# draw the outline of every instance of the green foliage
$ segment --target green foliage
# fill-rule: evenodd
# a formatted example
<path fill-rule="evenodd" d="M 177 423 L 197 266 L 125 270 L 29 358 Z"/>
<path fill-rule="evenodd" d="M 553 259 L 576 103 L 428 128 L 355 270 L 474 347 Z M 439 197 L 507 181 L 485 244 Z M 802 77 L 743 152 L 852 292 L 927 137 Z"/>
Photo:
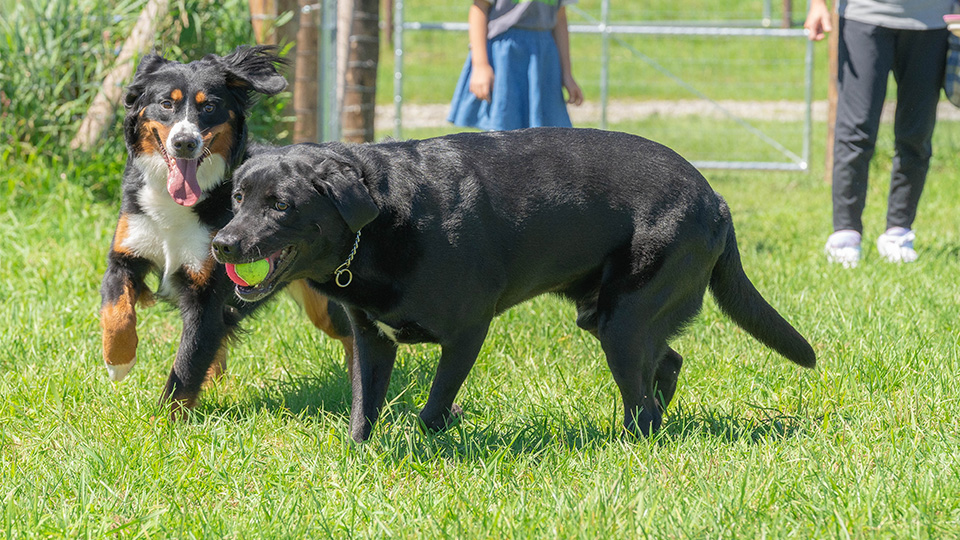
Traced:
<path fill-rule="evenodd" d="M 0 11 L 0 150 L 3 154 L 1 164 L 39 154 L 56 161 L 56 155 L 62 153 L 74 134 L 144 5 L 142 1 L 102 2 L 91 0 L 29 0 L 15 3 Z M 187 62 L 209 53 L 225 54 L 240 45 L 253 43 L 247 2 L 240 0 L 175 0 L 161 22 L 156 50 L 168 58 Z M 274 132 L 281 118 L 284 101 L 290 99 L 287 93 L 267 100 L 253 126 L 253 132 Z M 120 138 L 119 124 L 122 108 L 113 127 L 103 136 L 109 146 Z"/>
<path fill-rule="evenodd" d="M 664 430 L 651 440 L 627 440 L 619 431 L 620 399 L 596 341 L 576 328 L 574 308 L 548 296 L 519 306 L 495 320 L 475 368 L 458 398 L 467 416 L 450 432 L 428 436 L 415 428 L 415 414 L 425 401 L 440 352 L 432 346 L 402 347 L 388 394 L 388 406 L 369 443 L 355 446 L 347 434 L 350 393 L 339 345 L 321 336 L 288 298 L 270 305 L 231 350 L 228 377 L 207 390 L 192 420 L 171 426 L 156 401 L 178 347 L 180 322 L 175 309 L 160 306 L 138 310 L 139 364 L 125 383 L 110 384 L 101 365 L 97 293 L 116 219 L 119 179 L 126 154 L 116 131 L 93 154 L 69 155 L 63 151 L 98 79 L 140 6 L 65 0 L 0 0 L 0 101 L 0 399 L 0 537 L 7 538 L 819 538 L 950 538 L 960 536 L 960 434 L 960 346 L 956 313 L 960 300 L 960 243 L 955 210 L 960 194 L 960 125 L 941 121 L 934 140 L 934 161 L 916 225 L 921 261 L 904 267 L 880 262 L 870 243 L 882 229 L 892 144 L 889 124 L 884 126 L 871 172 L 864 261 L 855 271 L 827 265 L 821 251 L 829 226 L 830 188 L 821 181 L 822 152 L 814 153 L 811 173 L 705 172 L 733 209 L 745 269 L 766 297 L 811 340 L 820 360 L 816 371 L 800 370 L 764 348 L 731 323 L 711 300 L 674 345 L 686 358 L 675 401 L 666 412 Z M 193 57 L 248 42 L 245 5 L 235 0 L 218 3 L 183 0 L 165 27 L 160 47 L 171 57 Z M 616 126 L 696 151 L 765 150 L 723 131 L 714 121 L 654 118 Z M 615 3 L 624 20 L 660 13 L 663 18 L 692 18 L 691 0 L 657 0 L 635 6 Z M 465 47 L 449 67 L 426 56 L 407 65 L 434 67 L 433 78 L 456 77 Z M 760 2 L 719 2 L 710 9 L 748 19 Z M 434 20 L 464 20 L 466 4 L 418 3 L 459 13 Z M 66 20 L 49 37 L 41 20 L 48 8 Z M 257 105 L 267 121 L 280 115 L 280 100 Z M 418 137 L 450 131 L 443 127 L 406 133 Z M 89 53 L 78 63 L 67 54 L 84 46 Z M 578 5 L 592 13 L 598 1 L 584 0 Z M 813 140 L 822 142 L 826 128 L 820 124 Z M 456 47 L 440 39 L 431 48 Z"/>
<path fill-rule="evenodd" d="M 79 0 L 36 1 L 18 2 L 0 13 L 0 131 L 0 145 L 10 146 L 17 155 L 33 154 L 45 148 L 63 146 L 75 130 L 80 112 L 86 108 L 96 91 L 103 74 L 109 68 L 114 50 L 122 41 L 123 30 L 129 27 L 129 19 L 135 16 L 135 10 L 129 1 L 116 4 Z"/>

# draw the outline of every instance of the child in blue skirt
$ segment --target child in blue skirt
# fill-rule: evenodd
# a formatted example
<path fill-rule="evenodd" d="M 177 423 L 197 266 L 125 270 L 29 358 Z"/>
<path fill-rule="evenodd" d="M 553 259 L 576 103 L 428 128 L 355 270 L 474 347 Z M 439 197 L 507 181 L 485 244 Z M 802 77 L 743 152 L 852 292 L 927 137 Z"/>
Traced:
<path fill-rule="evenodd" d="M 571 127 L 565 103 L 580 105 L 584 95 L 572 76 L 565 6 L 577 0 L 493 0 L 492 4 L 484 0 L 474 0 L 468 15 L 470 51 L 456 87 L 448 120 L 456 125 L 484 130 L 507 130 L 543 126 Z M 569 97 L 565 102 L 562 88 L 566 89 Z"/>

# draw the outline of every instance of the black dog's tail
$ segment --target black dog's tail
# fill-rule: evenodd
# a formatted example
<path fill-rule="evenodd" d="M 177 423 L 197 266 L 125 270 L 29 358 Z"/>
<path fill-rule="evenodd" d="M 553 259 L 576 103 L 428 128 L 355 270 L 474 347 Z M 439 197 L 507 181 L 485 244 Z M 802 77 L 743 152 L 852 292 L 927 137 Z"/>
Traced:
<path fill-rule="evenodd" d="M 725 248 L 712 271 L 709 286 L 720 308 L 737 324 L 761 342 L 802 367 L 815 368 L 816 360 L 815 352 L 803 336 L 780 315 L 761 295 L 746 275 L 743 269 L 732 224 L 729 224 Z"/>

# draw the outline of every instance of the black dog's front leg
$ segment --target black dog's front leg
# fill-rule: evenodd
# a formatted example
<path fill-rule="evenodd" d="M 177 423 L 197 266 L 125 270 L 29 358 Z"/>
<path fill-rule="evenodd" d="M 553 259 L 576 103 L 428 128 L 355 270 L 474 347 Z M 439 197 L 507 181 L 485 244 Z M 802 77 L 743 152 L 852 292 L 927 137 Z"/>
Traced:
<path fill-rule="evenodd" d="M 465 330 L 454 339 L 442 343 L 442 352 L 428 399 L 419 417 L 423 427 L 432 430 L 442 430 L 449 426 L 452 420 L 462 412 L 454 403 L 455 398 L 476 360 L 487 333 L 488 325 L 482 326 Z"/>
<path fill-rule="evenodd" d="M 351 325 L 355 342 L 352 363 L 352 401 L 350 425 L 351 436 L 356 442 L 361 442 L 369 438 L 372 429 L 378 419 L 387 391 L 396 357 L 397 345 L 380 334 L 379 330 L 372 325 L 364 313 L 358 310 L 350 310 Z"/>

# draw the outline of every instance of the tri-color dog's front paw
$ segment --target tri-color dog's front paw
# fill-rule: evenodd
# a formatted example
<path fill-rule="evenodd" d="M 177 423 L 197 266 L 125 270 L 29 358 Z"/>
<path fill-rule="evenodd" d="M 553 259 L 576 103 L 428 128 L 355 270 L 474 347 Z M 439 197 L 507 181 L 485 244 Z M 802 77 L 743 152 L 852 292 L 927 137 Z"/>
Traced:
<path fill-rule="evenodd" d="M 168 384 L 159 400 L 161 407 L 169 408 L 169 417 L 171 422 L 183 422 L 189 419 L 191 412 L 199 405 L 199 392 L 186 392 L 180 391 L 171 385 L 168 380 Z"/>
<path fill-rule="evenodd" d="M 105 361 L 105 364 L 108 371 L 108 375 L 111 381 L 118 382 L 123 381 L 136 364 L 137 360 L 135 355 L 130 362 L 123 364 L 115 365 Z"/>

